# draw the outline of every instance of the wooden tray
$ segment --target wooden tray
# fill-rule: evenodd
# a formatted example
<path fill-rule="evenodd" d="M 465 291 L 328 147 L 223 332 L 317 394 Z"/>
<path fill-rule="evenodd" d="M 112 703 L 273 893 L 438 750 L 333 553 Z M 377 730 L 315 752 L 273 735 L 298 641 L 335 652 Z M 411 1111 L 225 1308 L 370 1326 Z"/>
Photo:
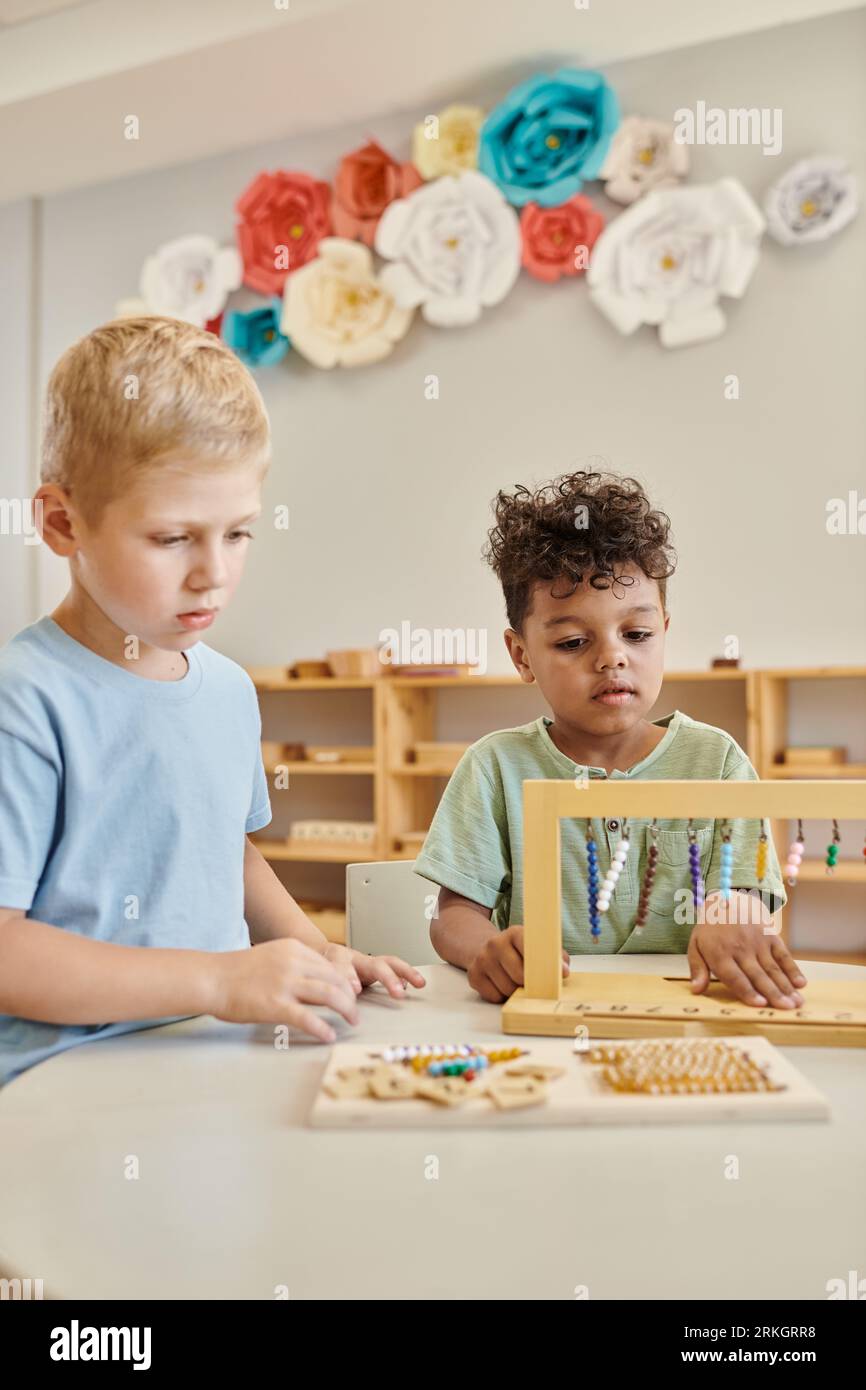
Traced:
<path fill-rule="evenodd" d="M 759 1064 L 768 1066 L 771 1079 L 786 1086 L 784 1091 L 721 1095 L 655 1096 L 623 1094 L 607 1089 L 600 1075 L 600 1067 L 574 1051 L 572 1041 L 527 1039 L 528 1060 L 565 1067 L 565 1076 L 550 1082 L 547 1102 L 522 1109 L 499 1111 L 483 1095 L 455 1108 L 436 1105 L 422 1099 L 378 1100 L 371 1097 L 334 1099 L 320 1088 L 309 1116 L 310 1127 L 335 1128 L 528 1128 L 533 1127 L 716 1123 L 737 1121 L 828 1120 L 831 1112 L 827 1099 L 802 1076 L 795 1066 L 764 1038 L 733 1036 L 722 1041 L 746 1048 Z M 376 1045 L 340 1044 L 333 1047 L 322 1076 L 322 1083 L 343 1067 L 367 1064 Z"/>
<path fill-rule="evenodd" d="M 778 1045 L 866 1047 L 866 982 L 847 980 L 812 980 L 801 992 L 805 1002 L 801 1010 L 761 1009 L 739 1002 L 720 982 L 712 982 L 703 995 L 692 994 L 688 978 L 616 973 L 572 973 L 562 984 L 560 1000 L 528 999 L 520 987 L 502 1007 L 502 1026 L 505 1033 L 574 1037 L 577 1026 L 585 1025 L 591 1038 L 718 1036 L 734 1034 L 768 1037 Z"/>

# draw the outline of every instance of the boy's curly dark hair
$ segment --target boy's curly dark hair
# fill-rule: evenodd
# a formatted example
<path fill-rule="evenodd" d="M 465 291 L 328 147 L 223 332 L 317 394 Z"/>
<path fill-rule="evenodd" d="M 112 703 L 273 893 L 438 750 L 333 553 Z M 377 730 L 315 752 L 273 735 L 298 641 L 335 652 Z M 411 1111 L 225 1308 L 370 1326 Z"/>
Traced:
<path fill-rule="evenodd" d="M 669 541 L 671 519 L 663 512 L 652 509 L 641 484 L 634 478 L 583 470 L 560 477 L 533 490 L 517 484 L 513 495 L 501 490 L 494 500 L 496 524 L 489 532 L 483 554 L 502 584 L 510 627 L 521 633 L 535 581 L 562 581 L 563 589 L 556 597 L 569 597 L 588 575 L 591 587 L 604 588 L 630 581 L 617 575 L 617 568 L 631 562 L 658 582 L 662 606 L 666 612 L 666 579 L 674 573 L 676 555 Z"/>

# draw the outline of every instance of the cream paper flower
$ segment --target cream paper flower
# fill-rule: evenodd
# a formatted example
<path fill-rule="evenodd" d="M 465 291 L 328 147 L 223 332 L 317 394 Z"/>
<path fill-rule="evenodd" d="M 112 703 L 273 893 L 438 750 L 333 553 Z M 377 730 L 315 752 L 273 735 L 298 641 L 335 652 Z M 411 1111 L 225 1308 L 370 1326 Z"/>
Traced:
<path fill-rule="evenodd" d="M 383 270 L 380 279 L 399 305 L 408 308 L 420 305 L 425 319 L 434 326 L 463 326 L 477 321 L 483 308 L 499 303 L 513 286 L 520 270 L 521 244 L 518 216 L 489 178 L 471 170 L 457 177 L 444 176 L 391 203 L 380 219 L 374 249 L 394 263 Z"/>
<path fill-rule="evenodd" d="M 764 200 L 768 232 L 782 245 L 800 245 L 825 240 L 844 228 L 855 217 L 858 210 L 858 192 L 856 182 L 843 159 L 830 156 L 814 156 L 798 162 L 771 186 Z"/>
<path fill-rule="evenodd" d="M 667 348 L 713 339 L 723 332 L 727 323 L 717 300 L 722 296 L 742 297 L 756 267 L 765 221 L 751 197 L 737 179 L 725 178 L 715 183 L 653 191 L 609 223 L 594 246 L 586 278 L 592 300 L 621 333 L 630 334 L 643 324 L 658 325 L 660 342 Z"/>
<path fill-rule="evenodd" d="M 318 256 L 287 277 L 284 292 L 281 331 L 290 339 L 292 347 L 313 364 L 321 368 L 360 366 L 376 362 L 388 356 L 408 329 L 414 313 L 413 308 L 397 307 L 392 296 L 375 276 L 371 251 L 360 242 L 330 237 L 319 241 Z"/>
<path fill-rule="evenodd" d="M 605 182 L 605 194 L 619 204 L 630 204 L 644 194 L 656 188 L 674 185 L 689 172 L 689 147 L 674 141 L 674 123 L 632 115 L 623 121 L 613 136 L 612 143 L 598 178 Z"/>
<path fill-rule="evenodd" d="M 144 261 L 139 282 L 140 298 L 119 301 L 115 311 L 117 316 L 164 315 L 184 320 L 202 328 L 222 312 L 230 292 L 240 287 L 242 270 L 240 255 L 234 247 L 222 247 L 210 236 L 193 234 L 165 244 Z"/>
<path fill-rule="evenodd" d="M 478 135 L 485 118 L 485 112 L 480 107 L 452 104 L 437 116 L 438 132 L 435 138 L 427 132 L 432 129 L 425 120 L 416 125 L 413 133 L 412 162 L 423 179 L 428 180 L 445 175 L 456 175 L 477 168 Z"/>

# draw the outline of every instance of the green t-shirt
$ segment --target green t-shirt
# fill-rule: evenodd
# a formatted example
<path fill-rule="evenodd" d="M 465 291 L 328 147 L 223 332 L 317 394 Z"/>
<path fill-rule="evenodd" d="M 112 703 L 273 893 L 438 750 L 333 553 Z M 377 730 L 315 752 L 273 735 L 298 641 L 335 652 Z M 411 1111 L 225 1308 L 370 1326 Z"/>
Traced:
<path fill-rule="evenodd" d="M 523 781 L 531 779 L 608 777 L 605 769 L 576 764 L 554 744 L 547 729 L 553 720 L 545 715 L 528 724 L 487 734 L 467 749 L 447 785 L 414 868 L 419 875 L 493 910 L 492 922 L 500 929 L 523 922 Z M 630 850 L 607 911 L 600 915 L 601 936 L 591 937 L 587 895 L 586 817 L 560 821 L 562 856 L 563 945 L 569 953 L 686 952 L 692 927 L 681 905 L 687 901 L 678 890 L 691 891 L 687 820 L 666 818 L 658 822 L 658 857 L 646 924 L 638 936 L 633 931 L 650 842 L 649 819 L 630 820 Z M 678 712 L 653 722 L 667 731 L 649 755 L 626 771 L 614 769 L 609 780 L 639 778 L 653 780 L 759 780 L 746 754 L 727 732 Z M 773 840 L 769 838 L 766 873 L 759 885 L 756 874 L 756 848 L 762 827 L 770 837 L 769 821 L 737 819 L 731 822 L 732 887 L 761 890 L 767 907 L 775 912 L 787 901 Z M 694 818 L 706 893 L 719 889 L 722 821 Z M 621 819 L 592 819 L 598 855 L 599 882 L 603 882 L 622 831 Z"/>

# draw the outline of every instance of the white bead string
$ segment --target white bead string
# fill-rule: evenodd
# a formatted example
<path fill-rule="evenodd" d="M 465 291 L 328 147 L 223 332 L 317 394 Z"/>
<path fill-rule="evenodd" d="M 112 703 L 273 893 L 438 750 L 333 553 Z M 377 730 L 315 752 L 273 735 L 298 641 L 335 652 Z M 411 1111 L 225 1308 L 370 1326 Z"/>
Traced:
<path fill-rule="evenodd" d="M 623 836 L 617 843 L 610 867 L 599 891 L 597 902 L 597 909 L 600 913 L 607 912 L 610 906 L 611 897 L 614 891 L 619 877 L 626 862 L 630 846 L 630 832 L 625 821 L 623 821 Z"/>

